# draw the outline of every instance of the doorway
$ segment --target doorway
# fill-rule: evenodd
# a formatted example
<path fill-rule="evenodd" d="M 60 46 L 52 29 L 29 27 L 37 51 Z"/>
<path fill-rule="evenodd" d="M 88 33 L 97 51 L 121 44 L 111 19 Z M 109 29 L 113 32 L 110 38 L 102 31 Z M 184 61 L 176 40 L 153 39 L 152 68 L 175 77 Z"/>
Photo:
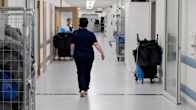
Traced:
<path fill-rule="evenodd" d="M 76 7 L 55 7 L 55 30 L 56 34 L 58 32 L 61 25 L 65 25 L 66 23 L 66 18 L 71 18 L 72 20 L 72 24 L 74 29 L 77 29 L 78 28 L 79 18 L 79 9 Z"/>

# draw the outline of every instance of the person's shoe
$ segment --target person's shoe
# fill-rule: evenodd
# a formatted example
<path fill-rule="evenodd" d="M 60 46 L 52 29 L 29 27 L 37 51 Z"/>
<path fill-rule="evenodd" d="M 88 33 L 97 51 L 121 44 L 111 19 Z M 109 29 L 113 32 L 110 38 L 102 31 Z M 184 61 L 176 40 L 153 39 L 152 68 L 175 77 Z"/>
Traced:
<path fill-rule="evenodd" d="M 85 94 L 86 97 L 88 95 L 88 91 L 85 91 L 84 95 Z"/>
<path fill-rule="evenodd" d="M 85 91 L 82 90 L 80 93 L 80 97 L 85 97 L 86 95 L 85 96 Z"/>

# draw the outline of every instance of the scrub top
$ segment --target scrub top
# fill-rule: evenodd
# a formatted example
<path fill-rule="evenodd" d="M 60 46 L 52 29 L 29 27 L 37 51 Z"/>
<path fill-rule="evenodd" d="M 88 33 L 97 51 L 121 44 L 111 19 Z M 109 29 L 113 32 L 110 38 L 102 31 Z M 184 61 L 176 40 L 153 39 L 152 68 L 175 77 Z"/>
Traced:
<path fill-rule="evenodd" d="M 59 30 L 59 32 L 63 33 L 68 32 L 72 32 L 73 28 L 72 30 L 72 27 L 65 26 L 61 26 Z"/>
<path fill-rule="evenodd" d="M 80 29 L 79 29 L 75 31 L 74 32 L 73 34 L 74 36 L 72 40 L 72 43 L 76 44 L 75 45 L 74 57 L 86 58 L 86 57 L 90 58 L 94 58 L 94 53 L 93 46 L 95 42 L 96 44 L 97 40 L 95 34 L 92 32 L 91 32 L 84 28 Z"/>

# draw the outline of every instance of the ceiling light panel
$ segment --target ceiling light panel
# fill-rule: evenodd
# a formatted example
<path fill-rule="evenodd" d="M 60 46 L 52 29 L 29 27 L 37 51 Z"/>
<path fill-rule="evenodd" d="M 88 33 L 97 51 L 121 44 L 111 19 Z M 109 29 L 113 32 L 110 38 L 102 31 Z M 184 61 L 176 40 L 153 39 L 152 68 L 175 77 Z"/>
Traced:
<path fill-rule="evenodd" d="M 86 0 L 86 9 L 93 9 L 95 4 L 95 1 L 97 0 Z"/>

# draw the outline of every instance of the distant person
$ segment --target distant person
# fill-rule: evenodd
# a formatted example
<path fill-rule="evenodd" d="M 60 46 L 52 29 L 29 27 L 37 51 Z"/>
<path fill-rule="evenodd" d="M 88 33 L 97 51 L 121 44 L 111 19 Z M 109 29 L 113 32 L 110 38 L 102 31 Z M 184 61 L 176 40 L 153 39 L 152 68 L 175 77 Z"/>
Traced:
<path fill-rule="evenodd" d="M 70 18 L 68 18 L 67 21 L 67 25 L 65 26 L 63 25 L 61 26 L 59 31 L 62 32 L 73 32 L 73 30 L 72 23 Z"/>
<path fill-rule="evenodd" d="M 67 26 L 71 32 L 73 32 L 72 21 L 69 17 L 67 20 Z"/>
<path fill-rule="evenodd" d="M 97 25 L 99 25 L 99 20 L 97 19 L 96 18 L 94 24 Z"/>
<path fill-rule="evenodd" d="M 89 88 L 90 78 L 90 74 L 92 66 L 94 59 L 94 52 L 93 47 L 94 45 L 99 52 L 100 52 L 102 60 L 104 60 L 105 57 L 102 49 L 96 38 L 95 34 L 94 33 L 87 30 L 88 20 L 87 18 L 80 18 L 80 28 L 73 33 L 74 35 L 71 46 L 72 50 L 75 50 L 71 52 L 74 58 L 76 64 L 78 77 L 79 86 L 80 92 L 80 96 L 83 97 L 87 95 L 87 92 Z"/>

